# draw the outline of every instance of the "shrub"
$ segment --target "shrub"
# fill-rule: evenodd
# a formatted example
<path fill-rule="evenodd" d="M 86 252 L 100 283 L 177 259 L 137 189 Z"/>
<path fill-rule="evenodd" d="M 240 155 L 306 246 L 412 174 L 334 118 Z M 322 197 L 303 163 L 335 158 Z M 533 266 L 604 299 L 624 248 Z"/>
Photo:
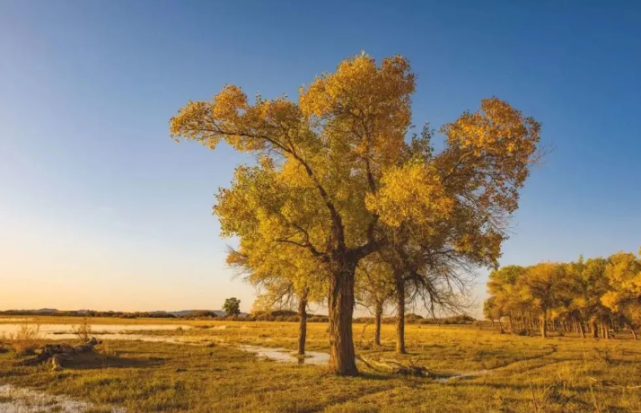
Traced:
<path fill-rule="evenodd" d="M 79 339 L 83 343 L 89 342 L 92 331 L 92 328 L 87 317 L 84 317 L 82 323 L 72 326 L 72 331 Z"/>
<path fill-rule="evenodd" d="M 35 349 L 39 347 L 41 340 L 39 324 L 35 324 L 23 323 L 16 333 L 8 335 L 8 339 L 14 350 L 19 355 L 29 355 L 35 353 Z"/>
<path fill-rule="evenodd" d="M 270 314 L 265 312 L 259 312 L 261 313 L 257 313 L 252 317 L 257 321 L 274 321 L 274 317 Z"/>
<path fill-rule="evenodd" d="M 271 312 L 271 315 L 276 316 L 281 316 L 285 317 L 292 316 L 296 316 L 297 314 L 297 312 L 289 310 L 276 310 Z"/>
<path fill-rule="evenodd" d="M 405 321 L 408 323 L 418 323 L 423 320 L 423 317 L 417 314 L 413 314 L 411 313 L 406 315 L 405 316 Z"/>

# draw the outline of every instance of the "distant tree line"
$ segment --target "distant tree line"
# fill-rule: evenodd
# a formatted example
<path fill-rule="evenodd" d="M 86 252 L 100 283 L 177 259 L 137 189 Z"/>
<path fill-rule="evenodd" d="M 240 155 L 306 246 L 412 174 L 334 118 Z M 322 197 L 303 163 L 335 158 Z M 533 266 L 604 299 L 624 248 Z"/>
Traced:
<path fill-rule="evenodd" d="M 178 316 L 172 313 L 162 311 L 144 312 L 103 311 L 86 310 L 78 311 L 63 311 L 55 310 L 44 312 L 37 310 L 8 310 L 4 311 L 0 311 L 0 315 L 19 316 L 45 316 L 72 317 L 102 317 L 125 318 L 179 318 Z"/>
<path fill-rule="evenodd" d="M 493 323 L 498 323 L 501 332 L 507 329 L 510 333 L 530 334 L 537 329 L 544 338 L 552 331 L 560 334 L 574 332 L 584 337 L 612 338 L 614 332 L 625 330 L 636 340 L 641 326 L 641 259 L 633 253 L 620 252 L 605 258 L 579 258 L 576 262 L 562 263 L 546 262 L 527 267 L 507 266 L 491 273 L 489 277 L 488 288 L 490 296 L 484 303 L 484 316 Z"/>
<path fill-rule="evenodd" d="M 40 316 L 44 315 L 62 317 L 104 317 L 133 319 L 134 318 L 163 318 L 176 319 L 199 320 L 242 321 L 300 322 L 300 315 L 295 310 L 271 310 L 273 311 L 260 310 L 244 315 L 238 315 L 220 316 L 215 312 L 207 310 L 196 310 L 180 315 L 162 311 L 146 312 L 95 311 L 54 311 L 43 313 L 36 310 L 14 310 L 0 311 L 0 315 L 15 316 Z M 408 314 L 404 317 L 407 324 L 448 325 L 459 324 L 471 324 L 476 321 L 473 317 L 466 315 L 458 315 L 439 318 L 433 317 L 426 317 L 416 314 Z M 306 322 L 329 322 L 328 315 L 306 313 Z M 354 323 L 375 323 L 375 317 L 359 317 L 354 319 Z M 397 322 L 397 317 L 383 317 L 380 321 L 384 324 L 393 324 Z"/>

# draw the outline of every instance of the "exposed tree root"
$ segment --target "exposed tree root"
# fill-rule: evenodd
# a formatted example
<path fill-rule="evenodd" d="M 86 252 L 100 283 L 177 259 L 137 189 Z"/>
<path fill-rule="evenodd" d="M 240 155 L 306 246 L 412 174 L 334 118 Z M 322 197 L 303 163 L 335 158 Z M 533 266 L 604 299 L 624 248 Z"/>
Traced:
<path fill-rule="evenodd" d="M 372 370 L 406 376 L 423 377 L 429 377 L 430 375 L 429 370 L 425 367 L 412 364 L 408 366 L 400 363 L 395 360 L 388 359 L 377 361 L 365 359 L 360 355 L 356 357 Z"/>

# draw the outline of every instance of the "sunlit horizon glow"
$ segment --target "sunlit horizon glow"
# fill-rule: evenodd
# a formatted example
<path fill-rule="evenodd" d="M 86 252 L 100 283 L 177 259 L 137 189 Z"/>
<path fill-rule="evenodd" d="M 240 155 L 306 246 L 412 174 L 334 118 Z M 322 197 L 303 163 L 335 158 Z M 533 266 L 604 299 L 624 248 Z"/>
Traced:
<path fill-rule="evenodd" d="M 543 140 L 555 148 L 527 183 L 500 263 L 527 265 L 542 261 L 570 261 L 580 256 L 606 256 L 621 250 L 637 252 L 641 243 L 641 162 L 640 117 L 641 27 L 637 24 L 641 9 L 638 4 L 579 8 L 551 3 L 486 5 L 471 1 L 449 5 L 439 2 L 416 2 L 409 8 L 381 2 L 347 5 L 329 2 L 278 7 L 256 2 L 251 5 L 116 0 L 109 2 L 1 2 L 0 7 L 0 184 L 0 310 L 49 308 L 133 311 L 220 309 L 226 297 L 239 297 L 242 311 L 249 311 L 256 291 L 224 264 L 227 246 L 235 241 L 219 237 L 220 227 L 211 210 L 217 188 L 228 186 L 235 166 L 249 159 L 223 146 L 214 153 L 196 144 L 176 143 L 169 138 L 168 119 L 190 99 L 207 99 L 228 83 L 238 84 L 250 95 L 298 97 L 297 89 L 344 58 L 364 50 L 378 59 L 398 53 L 408 57 L 418 78 L 413 104 L 414 125 L 429 121 L 436 128 L 468 109 L 475 110 L 483 97 L 497 96 L 543 122 Z M 487 270 L 479 269 L 473 297 L 483 302 Z M 368 21 L 361 19 L 364 4 L 368 7 Z M 478 306 L 471 313 L 480 317 Z"/>

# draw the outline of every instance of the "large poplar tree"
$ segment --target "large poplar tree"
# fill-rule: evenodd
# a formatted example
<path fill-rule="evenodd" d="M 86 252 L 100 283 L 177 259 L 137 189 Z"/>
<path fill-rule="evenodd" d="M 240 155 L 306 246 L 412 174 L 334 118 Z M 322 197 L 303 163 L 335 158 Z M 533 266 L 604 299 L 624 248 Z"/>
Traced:
<path fill-rule="evenodd" d="M 317 274 L 327 277 L 328 293 L 330 355 L 329 370 L 344 375 L 357 375 L 352 332 L 352 316 L 355 303 L 355 272 L 360 260 L 375 252 L 399 244 L 405 252 L 420 248 L 427 263 L 430 251 L 447 254 L 449 248 L 480 263 L 495 262 L 505 235 L 502 219 L 518 206 L 518 189 L 524 184 L 539 138 L 539 124 L 496 98 L 484 100 L 478 113 L 466 112 L 456 121 L 444 127 L 445 149 L 436 156 L 430 147 L 419 157 L 414 149 L 421 141 L 407 141 L 411 126 L 411 97 L 415 88 L 415 78 L 406 59 L 399 56 L 383 59 L 379 66 L 372 57 L 363 54 L 341 62 L 334 73 L 323 74 L 301 90 L 298 102 L 284 97 L 271 100 L 259 98 L 252 104 L 238 86 L 227 86 L 209 102 L 189 102 L 170 122 L 173 137 L 195 140 L 212 149 L 222 140 L 239 151 L 255 153 L 258 158 L 257 166 L 238 166 L 231 188 L 220 190 L 214 211 L 220 218 L 223 235 L 240 237 L 240 250 L 252 268 L 273 265 L 274 261 L 296 259 L 300 268 L 322 268 Z"/>

